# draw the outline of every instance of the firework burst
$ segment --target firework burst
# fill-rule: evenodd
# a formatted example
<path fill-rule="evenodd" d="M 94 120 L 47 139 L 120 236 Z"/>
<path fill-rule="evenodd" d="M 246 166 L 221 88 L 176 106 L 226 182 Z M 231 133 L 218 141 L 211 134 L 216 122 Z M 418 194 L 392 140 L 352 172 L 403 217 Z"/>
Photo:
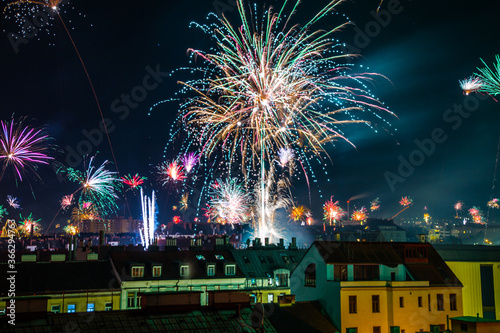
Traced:
<path fill-rule="evenodd" d="M 491 68 L 481 59 L 482 63 L 486 66 L 483 68 L 477 68 L 479 72 L 477 75 L 482 82 L 481 88 L 479 90 L 480 92 L 484 92 L 490 95 L 494 96 L 500 94 L 500 54 L 495 56 L 496 61 Z"/>
<path fill-rule="evenodd" d="M 483 214 L 480 208 L 475 206 L 473 206 L 473 207 L 469 209 L 469 214 L 470 214 L 472 218 L 474 223 L 483 224 L 484 224 L 483 218 Z"/>
<path fill-rule="evenodd" d="M 121 177 L 121 179 L 122 183 L 129 186 L 129 189 L 136 189 L 141 188 L 141 186 L 147 178 L 148 177 L 142 177 L 137 174 L 137 173 L 134 175 L 129 175 L 131 174 Z"/>
<path fill-rule="evenodd" d="M 351 216 L 351 219 L 355 221 L 361 221 L 359 222 L 365 221 L 368 217 L 368 213 L 366 208 L 364 207 L 359 208 L 361 209 L 354 210 Z"/>
<path fill-rule="evenodd" d="M 170 181 L 177 182 L 183 181 L 186 177 L 185 175 L 183 166 L 178 164 L 176 160 L 172 162 L 164 162 L 158 166 L 156 168 L 161 181 L 164 186 L 170 182 Z"/>
<path fill-rule="evenodd" d="M 412 206 L 413 202 L 413 200 L 411 197 L 407 196 L 400 198 L 399 204 L 403 207 L 397 214 L 390 218 L 393 219 L 399 215 L 402 212 Z"/>
<path fill-rule="evenodd" d="M 80 233 L 79 227 L 77 225 L 71 224 L 69 224 L 65 226 L 64 229 L 65 232 L 70 235 L 76 235 Z"/>
<path fill-rule="evenodd" d="M 17 229 L 18 229 L 19 234 L 23 237 L 28 237 L 32 235 L 36 237 L 39 237 L 40 235 L 39 231 L 41 230 L 40 224 L 39 223 L 40 219 L 36 220 L 33 219 L 32 214 L 31 212 L 30 215 L 24 218 L 20 214 L 20 221 L 21 221 Z"/>
<path fill-rule="evenodd" d="M 116 191 L 119 184 L 119 179 L 116 172 L 111 172 L 105 168 L 108 163 L 108 160 L 103 162 L 100 167 L 96 168 L 93 165 L 94 157 L 91 157 L 88 166 L 84 172 L 68 168 L 68 178 L 72 181 L 76 182 L 81 185 L 81 190 L 82 190 L 79 201 L 82 204 L 86 202 L 92 203 L 98 211 L 99 215 L 103 217 L 113 212 L 117 209 L 116 201 L 118 198 Z"/>
<path fill-rule="evenodd" d="M 71 195 L 66 195 L 62 197 L 60 204 L 61 204 L 61 208 L 64 212 L 65 211 L 72 205 L 73 205 L 74 201 L 74 194 L 69 194 Z"/>
<path fill-rule="evenodd" d="M 193 170 L 194 166 L 198 163 L 200 155 L 190 152 L 185 154 L 182 159 L 183 165 L 187 173 L 189 173 Z"/>
<path fill-rule="evenodd" d="M 324 219 L 329 222 L 330 225 L 334 224 L 341 220 L 346 214 L 346 212 L 340 207 L 339 202 L 340 201 L 333 202 L 333 195 L 328 202 L 327 200 L 323 206 L 324 215 Z"/>
<path fill-rule="evenodd" d="M 99 213 L 95 206 L 90 202 L 81 202 L 78 206 L 73 208 L 71 215 L 71 218 L 72 222 L 77 223 L 87 220 L 95 220 L 100 218 Z"/>
<path fill-rule="evenodd" d="M 291 164 L 295 156 L 295 155 L 292 149 L 288 148 L 283 148 L 283 147 L 278 150 L 278 164 L 283 168 L 284 168 L 288 165 Z"/>
<path fill-rule="evenodd" d="M 308 215 L 309 212 L 310 214 L 310 210 L 306 207 L 302 205 L 298 205 L 300 206 L 295 206 L 291 208 L 289 216 L 293 221 L 303 221 Z"/>
<path fill-rule="evenodd" d="M 210 195 L 210 199 L 208 205 L 210 208 L 210 220 L 222 220 L 226 223 L 232 223 L 230 224 L 240 223 L 244 221 L 245 216 L 247 216 L 250 205 L 250 195 L 239 182 L 234 178 L 225 181 L 217 180 L 218 186 L 213 187 L 213 191 Z"/>
<path fill-rule="evenodd" d="M 488 200 L 487 206 L 490 208 L 499 209 L 500 207 L 499 203 L 499 199 L 495 198 L 493 199 L 489 201 Z"/>
<path fill-rule="evenodd" d="M 20 209 L 21 207 L 18 201 L 18 198 L 14 197 L 11 195 L 7 195 L 7 201 L 9 205 L 10 206 L 15 209 Z"/>
<path fill-rule="evenodd" d="M 469 78 L 462 80 L 459 81 L 459 84 L 465 95 L 469 95 L 471 93 L 479 91 L 482 88 L 483 84 L 480 78 L 473 76 L 469 77 Z"/>
<path fill-rule="evenodd" d="M 376 211 L 380 209 L 380 200 L 378 197 L 374 199 L 370 204 L 370 210 L 373 211 L 371 212 Z"/>
<path fill-rule="evenodd" d="M 1 121 L 0 123 L 2 130 L 0 133 L 0 162 L 4 164 L 0 176 L 0 182 L 5 172 L 8 167 L 12 167 L 17 178 L 21 181 L 23 180 L 23 174 L 30 170 L 35 176 L 39 178 L 36 172 L 39 164 L 43 164 L 47 165 L 52 158 L 46 154 L 50 146 L 46 144 L 50 137 L 45 134 L 42 129 L 37 129 L 23 125 L 22 119 L 17 123 L 12 120 L 8 122 Z"/>

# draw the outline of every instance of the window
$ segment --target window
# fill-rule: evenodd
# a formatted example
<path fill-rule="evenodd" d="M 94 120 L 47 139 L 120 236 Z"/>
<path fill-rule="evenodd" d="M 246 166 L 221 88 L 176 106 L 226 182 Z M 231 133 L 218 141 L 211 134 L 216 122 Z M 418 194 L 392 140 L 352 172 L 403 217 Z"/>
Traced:
<path fill-rule="evenodd" d="M 250 264 L 250 260 L 249 260 L 248 256 L 244 256 L 243 259 L 246 264 Z"/>
<path fill-rule="evenodd" d="M 395 272 L 391 272 L 391 281 L 396 281 L 396 273 Z"/>
<path fill-rule="evenodd" d="M 222 255 L 217 255 L 219 254 L 215 255 L 215 258 L 218 260 L 224 260 L 224 256 Z"/>
<path fill-rule="evenodd" d="M 132 271 L 131 276 L 134 277 L 143 277 L 144 273 L 144 267 L 140 266 L 134 266 L 136 267 L 132 267 Z"/>
<path fill-rule="evenodd" d="M 256 280 L 254 277 L 252 280 L 251 278 L 251 283 L 252 285 L 256 285 Z"/>
<path fill-rule="evenodd" d="M 259 256 L 259 258 L 260 262 L 264 264 L 265 262 L 266 264 L 265 258 L 263 256 Z"/>
<path fill-rule="evenodd" d="M 236 266 L 234 265 L 226 265 L 225 268 L 225 275 L 229 276 L 230 275 L 235 275 L 236 273 Z"/>
<path fill-rule="evenodd" d="M 215 265 L 207 265 L 207 276 L 214 276 L 215 274 Z"/>
<path fill-rule="evenodd" d="M 51 312 L 54 313 L 60 313 L 60 305 L 52 305 L 51 308 Z"/>
<path fill-rule="evenodd" d="M 358 332 L 357 328 L 346 328 L 346 333 L 358 333 Z"/>
<path fill-rule="evenodd" d="M 276 285 L 280 287 L 288 287 L 288 274 L 276 274 Z"/>
<path fill-rule="evenodd" d="M 112 304 L 112 302 L 106 302 L 105 305 L 105 311 L 111 311 L 113 307 Z"/>
<path fill-rule="evenodd" d="M 372 295 L 372 312 L 375 313 L 379 313 L 380 311 L 380 302 L 379 295 Z"/>
<path fill-rule="evenodd" d="M 347 265 L 334 265 L 334 280 L 337 281 L 347 281 L 348 279 L 347 269 Z"/>
<path fill-rule="evenodd" d="M 390 333 L 400 333 L 400 327 L 398 326 L 391 326 L 390 329 Z"/>
<path fill-rule="evenodd" d="M 467 323 L 461 323 L 460 326 L 460 331 L 463 332 L 468 332 L 468 327 Z"/>
<path fill-rule="evenodd" d="M 184 265 L 180 266 L 180 275 L 181 277 L 185 277 L 189 275 L 189 266 L 187 265 Z"/>
<path fill-rule="evenodd" d="M 437 294 L 437 310 L 440 311 L 444 311 L 444 298 L 443 294 Z"/>
<path fill-rule="evenodd" d="M 305 286 L 310 287 L 315 287 L 316 285 L 316 265 L 313 263 L 312 263 L 308 265 L 305 271 L 305 278 L 304 283 L 305 281 Z"/>
<path fill-rule="evenodd" d="M 285 264 L 289 264 L 290 262 L 289 258 L 287 257 L 289 256 L 283 255 L 282 256 L 283 260 Z"/>
<path fill-rule="evenodd" d="M 381 333 L 381 328 L 380 326 L 377 326 L 373 327 L 373 333 Z"/>
<path fill-rule="evenodd" d="M 418 307 L 423 307 L 423 300 L 421 296 L 418 296 Z"/>
<path fill-rule="evenodd" d="M 428 311 L 431 311 L 431 296 L 432 295 L 428 294 Z"/>
<path fill-rule="evenodd" d="M 399 297 L 399 304 L 400 308 L 404 308 L 404 297 Z"/>
<path fill-rule="evenodd" d="M 95 310 L 95 303 L 87 303 L 87 312 L 94 312 Z"/>
<path fill-rule="evenodd" d="M 333 281 L 334 279 L 334 265 L 332 264 L 327 264 L 326 266 L 327 280 L 329 281 Z"/>
<path fill-rule="evenodd" d="M 153 277 L 160 277 L 161 275 L 161 268 L 163 267 L 159 266 L 153 266 Z"/>
<path fill-rule="evenodd" d="M 274 301 L 274 295 L 273 293 L 269 293 L 268 296 L 268 303 L 273 303 Z"/>
<path fill-rule="evenodd" d="M 349 296 L 349 313 L 354 314 L 352 313 L 357 313 L 357 297 L 355 296 Z"/>
<path fill-rule="evenodd" d="M 67 309 L 67 313 L 75 313 L 76 311 L 76 304 L 68 304 Z"/>
<path fill-rule="evenodd" d="M 452 311 L 456 311 L 457 309 L 457 303 L 456 294 L 450 294 L 450 310 Z"/>
<path fill-rule="evenodd" d="M 354 281 L 368 281 L 379 280 L 379 266 L 377 265 L 354 265 Z"/>
<path fill-rule="evenodd" d="M 196 255 L 197 260 L 204 261 L 205 259 L 206 258 L 202 255 L 198 254 L 199 255 Z"/>
<path fill-rule="evenodd" d="M 294 256 L 290 256 L 290 258 L 292 262 L 292 263 L 296 263 L 297 262 L 295 257 Z"/>
<path fill-rule="evenodd" d="M 127 307 L 130 308 L 135 308 L 136 306 L 136 302 L 135 293 L 131 292 L 130 291 L 127 295 Z"/>

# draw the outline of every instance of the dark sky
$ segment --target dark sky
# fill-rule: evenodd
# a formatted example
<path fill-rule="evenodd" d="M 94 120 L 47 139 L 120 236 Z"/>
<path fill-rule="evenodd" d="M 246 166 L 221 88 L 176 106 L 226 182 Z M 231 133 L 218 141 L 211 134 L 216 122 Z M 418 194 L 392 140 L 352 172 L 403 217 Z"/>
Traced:
<path fill-rule="evenodd" d="M 334 36 L 348 44 L 348 49 L 362 54 L 352 62 L 386 76 L 390 81 L 379 79 L 372 90 L 399 118 L 386 117 L 394 127 L 377 133 L 367 128 L 358 127 L 346 130 L 355 147 L 340 142 L 329 151 L 334 165 L 328 165 L 328 176 L 318 176 L 320 185 L 311 187 L 313 215 L 320 220 L 323 201 L 331 195 L 344 202 L 353 197 L 351 206 L 367 205 L 376 197 L 380 197 L 383 209 L 373 216 L 389 217 L 399 210 L 397 201 L 403 196 L 413 196 L 415 205 L 403 213 L 401 217 L 422 216 L 424 205 L 435 218 L 450 218 L 454 212 L 452 206 L 458 200 L 465 201 L 466 207 L 481 206 L 485 212 L 490 195 L 499 135 L 500 104 L 489 98 L 472 97 L 465 100 L 457 82 L 473 73 L 483 57 L 490 66 L 499 52 L 500 3 L 483 0 L 474 1 L 385 0 L 377 22 L 374 13 L 379 0 L 352 0 L 337 7 L 356 23 Z M 111 138 L 120 171 L 124 174 L 138 172 L 149 177 L 148 188 L 160 188 L 153 182 L 152 165 L 161 162 L 170 127 L 177 112 L 176 103 L 163 104 L 147 116 L 153 103 L 172 97 L 179 88 L 175 81 L 186 78 L 186 73 L 163 79 L 138 103 L 125 110 L 123 102 L 113 102 L 142 84 L 149 68 L 167 72 L 188 64 L 187 48 L 207 49 L 212 45 L 206 35 L 188 24 L 193 21 L 204 23 L 207 12 L 225 9 L 229 18 L 237 18 L 229 0 L 211 1 L 191 1 L 146 0 L 142 1 L 71 1 L 62 15 L 85 63 L 99 99 L 105 117 L 112 122 Z M 85 137 L 84 132 L 96 133 L 101 119 L 84 71 L 62 25 L 57 20 L 49 30 L 51 35 L 43 33 L 14 48 L 8 36 L 19 31 L 13 21 L 2 19 L 1 56 L 1 119 L 8 120 L 11 114 L 31 117 L 36 125 L 48 125 L 48 131 L 61 150 L 57 160 L 67 164 L 70 152 L 77 149 Z M 17 185 L 8 177 L 0 185 L 0 205 L 9 193 L 20 198 L 23 216 L 32 213 L 47 225 L 57 212 L 61 196 L 75 191 L 75 184 L 60 181 L 50 168 L 41 168 L 42 182 L 34 180 Z M 301 5 L 296 16 L 297 23 L 303 22 L 328 1 L 309 1 Z M 89 154 L 99 151 L 97 161 L 113 160 L 107 142 L 97 136 Z M 433 134 L 438 140 L 427 156 L 420 153 L 415 140 L 428 143 Z M 297 182 L 294 190 L 299 202 L 309 206 L 305 185 Z M 328 16 L 318 27 L 329 28 L 342 22 L 342 16 Z M 397 171 L 402 161 L 411 158 L 419 165 L 412 170 Z M 139 199 L 128 193 L 128 200 L 135 217 L 139 217 Z M 160 202 L 174 199 L 160 190 Z M 455 107 L 463 107 L 466 118 L 453 111 Z M 162 212 L 160 204 L 160 221 L 172 212 Z M 386 179 L 389 172 L 393 183 L 391 187 Z M 493 221 L 499 215 L 494 212 L 490 216 Z M 9 209 L 12 217 L 20 212 Z M 318 188 L 325 197 L 319 199 Z M 70 217 L 66 212 L 59 219 Z M 492 196 L 500 196 L 498 189 Z"/>

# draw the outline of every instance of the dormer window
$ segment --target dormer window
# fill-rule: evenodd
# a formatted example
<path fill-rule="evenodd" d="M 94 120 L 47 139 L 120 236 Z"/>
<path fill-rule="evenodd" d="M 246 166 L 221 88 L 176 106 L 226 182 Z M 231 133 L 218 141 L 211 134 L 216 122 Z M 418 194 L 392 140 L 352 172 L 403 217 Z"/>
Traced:
<path fill-rule="evenodd" d="M 161 275 L 161 271 L 162 267 L 160 265 L 157 265 L 153 266 L 152 272 L 152 276 L 155 277 L 160 277 Z"/>
<path fill-rule="evenodd" d="M 187 265 L 181 265 L 180 268 L 180 276 L 183 277 L 187 277 L 189 274 L 189 266 Z"/>
<path fill-rule="evenodd" d="M 142 277 L 144 276 L 144 267 L 142 266 L 132 266 L 131 275 L 133 278 Z"/>
<path fill-rule="evenodd" d="M 211 265 L 207 265 L 207 276 L 214 276 L 215 274 L 215 265 L 213 264 L 209 264 Z"/>
<path fill-rule="evenodd" d="M 216 254 L 215 257 L 217 260 L 224 260 L 224 256 L 222 255 Z"/>
<path fill-rule="evenodd" d="M 204 261 L 205 259 L 206 258 L 202 255 L 196 255 L 197 260 L 199 260 Z"/>
<path fill-rule="evenodd" d="M 225 266 L 225 275 L 228 276 L 235 275 L 236 273 L 236 266 L 233 264 L 229 264 Z"/>

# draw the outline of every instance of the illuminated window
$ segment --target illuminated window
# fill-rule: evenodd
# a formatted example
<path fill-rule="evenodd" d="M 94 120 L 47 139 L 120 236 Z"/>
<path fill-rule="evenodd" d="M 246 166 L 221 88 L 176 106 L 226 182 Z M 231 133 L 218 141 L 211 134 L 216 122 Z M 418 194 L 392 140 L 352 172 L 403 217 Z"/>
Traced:
<path fill-rule="evenodd" d="M 372 295 L 372 312 L 375 313 L 379 313 L 380 311 L 380 302 L 379 295 Z"/>
<path fill-rule="evenodd" d="M 316 265 L 313 263 L 312 263 L 308 265 L 305 271 L 305 278 L 304 280 L 305 286 L 311 287 L 315 287 L 316 285 Z"/>
<path fill-rule="evenodd" d="M 189 275 L 189 266 L 185 265 L 181 265 L 183 266 L 180 266 L 180 275 L 181 277 L 185 277 Z"/>
<path fill-rule="evenodd" d="M 219 254 L 215 255 L 215 258 L 218 260 L 224 260 L 224 256 L 222 255 L 217 255 Z"/>
<path fill-rule="evenodd" d="M 87 303 L 87 312 L 94 312 L 95 310 L 95 303 Z"/>
<path fill-rule="evenodd" d="M 399 304 L 400 308 L 404 308 L 404 297 L 399 297 Z"/>
<path fill-rule="evenodd" d="M 142 266 L 135 266 L 131 268 L 133 269 L 132 270 L 131 275 L 133 277 L 143 277 L 144 273 L 144 267 Z"/>
<path fill-rule="evenodd" d="M 418 307 L 423 307 L 423 300 L 421 296 L 419 296 L 418 299 Z"/>
<path fill-rule="evenodd" d="M 284 273 L 286 274 L 276 274 L 276 285 L 282 287 L 288 287 L 288 274 Z"/>
<path fill-rule="evenodd" d="M 105 305 L 105 311 L 111 311 L 112 309 L 112 302 L 106 302 Z"/>
<path fill-rule="evenodd" d="M 457 303 L 456 294 L 450 294 L 450 310 L 452 311 L 456 311 L 457 309 Z"/>
<path fill-rule="evenodd" d="M 160 266 L 153 266 L 153 277 L 160 277 L 161 275 L 161 271 L 162 267 Z"/>
<path fill-rule="evenodd" d="M 354 314 L 352 313 L 357 313 L 357 297 L 355 296 L 349 296 L 349 313 Z"/>
<path fill-rule="evenodd" d="M 236 273 L 236 266 L 234 265 L 226 265 L 225 268 L 225 275 L 235 275 Z"/>
<path fill-rule="evenodd" d="M 203 260 L 201 261 L 205 260 L 205 257 L 203 255 L 196 255 L 197 260 Z"/>
<path fill-rule="evenodd" d="M 348 280 L 347 265 L 334 265 L 334 280 L 337 281 L 346 281 Z"/>
<path fill-rule="evenodd" d="M 274 301 L 274 295 L 273 293 L 269 293 L 268 296 L 268 303 L 273 303 Z"/>
<path fill-rule="evenodd" d="M 51 308 L 51 312 L 54 313 L 60 313 L 60 305 L 52 305 Z"/>
<path fill-rule="evenodd" d="M 214 276 L 215 274 L 215 265 L 207 265 L 207 276 Z"/>
<path fill-rule="evenodd" d="M 76 311 L 76 304 L 68 304 L 67 309 L 67 313 L 75 313 Z"/>

